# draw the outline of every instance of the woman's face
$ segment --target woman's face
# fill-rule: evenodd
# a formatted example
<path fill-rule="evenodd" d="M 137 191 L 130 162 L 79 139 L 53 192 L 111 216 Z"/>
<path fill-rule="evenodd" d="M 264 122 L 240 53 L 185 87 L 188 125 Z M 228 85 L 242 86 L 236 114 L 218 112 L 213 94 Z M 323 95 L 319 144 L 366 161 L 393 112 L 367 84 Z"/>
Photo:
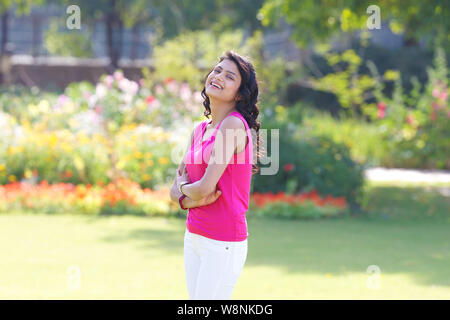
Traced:
<path fill-rule="evenodd" d="M 208 97 L 212 99 L 230 102 L 235 100 L 239 88 L 241 83 L 241 77 L 238 69 L 234 62 L 228 59 L 224 59 L 213 68 L 212 72 L 208 76 L 206 80 L 205 87 L 205 92 Z"/>

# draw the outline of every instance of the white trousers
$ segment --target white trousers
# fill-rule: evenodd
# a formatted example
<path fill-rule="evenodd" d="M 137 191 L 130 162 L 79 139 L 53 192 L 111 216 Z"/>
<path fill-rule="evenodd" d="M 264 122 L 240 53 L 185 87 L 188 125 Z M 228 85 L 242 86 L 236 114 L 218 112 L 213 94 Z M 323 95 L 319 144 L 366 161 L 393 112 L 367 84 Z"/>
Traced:
<path fill-rule="evenodd" d="M 221 241 L 212 239 L 199 235 L 191 233 L 186 229 L 184 240 L 184 261 L 187 289 L 191 300 L 229 300 L 233 292 L 236 283 L 240 275 L 246 260 L 248 245 L 247 240 L 235 242 L 233 241 Z"/>

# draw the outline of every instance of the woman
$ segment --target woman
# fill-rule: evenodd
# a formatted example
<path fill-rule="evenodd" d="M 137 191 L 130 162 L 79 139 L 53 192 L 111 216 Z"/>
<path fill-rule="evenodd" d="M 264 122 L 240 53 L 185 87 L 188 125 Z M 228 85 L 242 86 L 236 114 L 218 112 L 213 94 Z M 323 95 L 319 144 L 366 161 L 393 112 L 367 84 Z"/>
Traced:
<path fill-rule="evenodd" d="M 258 86 L 254 68 L 249 60 L 229 50 L 220 58 L 219 62 L 206 77 L 202 93 L 205 117 L 212 116 L 211 120 L 200 123 L 192 132 L 189 146 L 177 171 L 177 175 L 171 190 L 172 200 L 179 202 L 181 207 L 190 209 L 187 216 L 184 244 L 184 254 L 186 281 L 190 299 L 230 299 L 235 285 L 240 275 L 247 256 L 247 226 L 245 214 L 248 208 L 252 172 L 256 173 L 259 169 L 253 162 L 253 142 L 251 129 L 255 130 L 258 137 L 260 124 L 257 120 L 259 110 L 257 106 Z"/>

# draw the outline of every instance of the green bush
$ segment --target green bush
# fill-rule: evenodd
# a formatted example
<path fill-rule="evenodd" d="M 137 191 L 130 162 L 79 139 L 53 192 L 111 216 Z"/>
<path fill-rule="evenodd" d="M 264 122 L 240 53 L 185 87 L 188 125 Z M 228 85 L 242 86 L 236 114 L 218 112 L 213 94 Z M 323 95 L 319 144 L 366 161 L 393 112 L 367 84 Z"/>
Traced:
<path fill-rule="evenodd" d="M 297 137 L 294 133 L 297 127 L 286 119 L 299 119 L 298 115 L 292 114 L 283 107 L 279 106 L 275 109 L 275 116 L 263 123 L 264 129 L 279 129 L 279 169 L 276 175 L 264 175 L 258 174 L 254 176 L 253 185 L 253 191 L 260 192 L 283 192 L 292 193 L 308 191 L 315 189 L 322 195 L 344 196 L 351 205 L 357 205 L 361 199 L 361 190 L 363 183 L 363 166 L 354 161 L 351 157 L 348 147 L 343 144 L 335 143 L 330 138 L 323 136 L 305 136 Z M 270 156 L 271 142 L 269 130 L 267 137 L 267 156 Z"/>

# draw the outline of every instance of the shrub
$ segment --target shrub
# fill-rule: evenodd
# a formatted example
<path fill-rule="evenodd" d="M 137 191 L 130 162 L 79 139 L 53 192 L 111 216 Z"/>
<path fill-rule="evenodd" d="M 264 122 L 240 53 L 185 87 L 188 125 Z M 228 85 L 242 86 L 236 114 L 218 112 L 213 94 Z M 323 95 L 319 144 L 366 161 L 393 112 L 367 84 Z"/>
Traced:
<path fill-rule="evenodd" d="M 282 107 L 277 107 L 272 122 L 262 123 L 265 129 L 277 128 L 277 123 L 280 130 L 279 151 L 279 171 L 274 175 L 255 174 L 252 187 L 255 192 L 283 192 L 294 193 L 316 189 L 320 195 L 344 196 L 350 204 L 355 205 L 361 200 L 361 189 L 363 182 L 363 166 L 352 160 L 347 146 L 333 142 L 330 138 L 322 136 L 306 136 L 298 137 L 294 135 L 296 128 L 290 121 L 283 122 L 279 120 L 291 118 L 288 111 Z M 267 140 L 267 153 L 270 157 L 271 144 L 270 131 Z"/>

